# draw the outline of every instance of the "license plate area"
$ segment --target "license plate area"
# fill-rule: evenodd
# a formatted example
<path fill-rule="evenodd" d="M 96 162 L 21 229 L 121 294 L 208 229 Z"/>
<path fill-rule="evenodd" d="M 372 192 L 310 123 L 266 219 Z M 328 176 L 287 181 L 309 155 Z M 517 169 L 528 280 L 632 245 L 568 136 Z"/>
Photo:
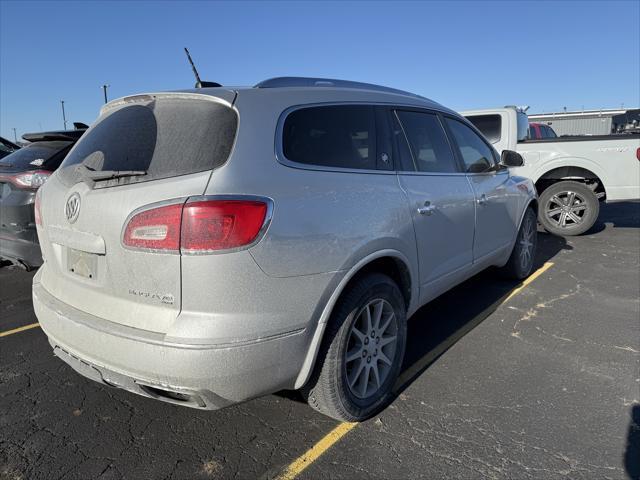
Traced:
<path fill-rule="evenodd" d="M 97 280 L 98 260 L 98 255 L 70 248 L 67 249 L 67 270 L 72 274 L 88 279 L 93 280 Z"/>

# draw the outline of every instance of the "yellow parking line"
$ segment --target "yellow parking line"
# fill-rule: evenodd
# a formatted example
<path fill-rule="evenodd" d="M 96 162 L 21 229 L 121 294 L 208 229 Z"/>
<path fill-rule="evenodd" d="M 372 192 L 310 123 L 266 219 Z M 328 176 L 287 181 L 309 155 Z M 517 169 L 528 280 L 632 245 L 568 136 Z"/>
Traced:
<path fill-rule="evenodd" d="M 553 262 L 546 262 L 546 263 L 522 282 L 520 286 L 513 290 L 502 303 L 506 303 L 508 301 L 512 298 L 528 285 L 532 282 L 552 266 L 554 265 Z"/>
<path fill-rule="evenodd" d="M 400 375 L 395 385 L 395 390 L 399 390 L 410 381 L 434 360 L 483 321 L 501 305 L 507 302 L 520 292 L 554 264 L 551 262 L 547 262 L 524 280 L 520 285 L 510 292 L 497 300 L 456 331 L 434 349 L 418 360 Z"/>
<path fill-rule="evenodd" d="M 415 363 L 407 370 L 401 374 L 393 390 L 397 391 L 405 385 L 436 358 L 449 348 L 462 337 L 485 319 L 502 304 L 506 303 L 547 270 L 555 264 L 547 262 L 533 273 L 518 286 L 508 294 L 499 299 L 449 337 L 435 349 L 430 352 Z M 277 476 L 275 480 L 293 480 L 359 423 L 345 423 L 340 424 L 302 455 L 295 460 Z"/>
<path fill-rule="evenodd" d="M 0 337 L 8 336 L 17 333 L 34 328 L 41 326 L 38 322 L 20 327 L 10 330 L 4 332 L 0 332 Z"/>
<path fill-rule="evenodd" d="M 320 440 L 311 448 L 291 463 L 283 472 L 278 475 L 277 480 L 293 480 L 303 471 L 358 424 L 352 423 L 342 422 Z"/>

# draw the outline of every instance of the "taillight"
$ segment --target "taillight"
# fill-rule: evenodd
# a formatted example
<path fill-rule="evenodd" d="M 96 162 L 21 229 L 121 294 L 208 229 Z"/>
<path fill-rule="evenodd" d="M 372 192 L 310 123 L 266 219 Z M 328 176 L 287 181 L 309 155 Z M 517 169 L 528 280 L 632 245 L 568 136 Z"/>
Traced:
<path fill-rule="evenodd" d="M 125 246 L 136 248 L 169 251 L 178 252 L 180 247 L 180 228 L 183 204 L 182 203 L 158 207 L 143 211 L 133 216 L 129 221 L 126 226 L 123 237 L 123 242 Z"/>
<path fill-rule="evenodd" d="M 640 161 L 640 147 L 638 148 L 637 148 L 636 152 L 636 156 L 639 161 Z"/>
<path fill-rule="evenodd" d="M 181 241 L 181 250 L 189 252 L 203 252 L 239 248 L 250 244 L 256 239 L 264 223 L 267 212 L 267 204 L 259 201 L 231 200 L 212 200 L 208 201 L 198 201 L 186 204 L 183 211 Z"/>
<path fill-rule="evenodd" d="M 265 223 L 269 209 L 267 201 L 253 200 L 213 199 L 215 200 L 200 200 L 148 209 L 134 215 L 126 225 L 123 237 L 123 244 L 128 247 L 171 252 L 200 253 L 241 248 L 251 244 L 257 239 Z"/>
<path fill-rule="evenodd" d="M 15 185 L 16 187 L 24 189 L 31 189 L 36 190 L 45 183 L 45 182 L 50 176 L 52 172 L 44 170 L 37 170 L 33 171 L 27 171 L 16 174 L 0 175 L 0 180 L 8 181 Z"/>
<path fill-rule="evenodd" d="M 41 226 L 42 225 L 41 208 L 41 192 L 39 189 L 35 197 L 34 208 L 35 225 Z"/>

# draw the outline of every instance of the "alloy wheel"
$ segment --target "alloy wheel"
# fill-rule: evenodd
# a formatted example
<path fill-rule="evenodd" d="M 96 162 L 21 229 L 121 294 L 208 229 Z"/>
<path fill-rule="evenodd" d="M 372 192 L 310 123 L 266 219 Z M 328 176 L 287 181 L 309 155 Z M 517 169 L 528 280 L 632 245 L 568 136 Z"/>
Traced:
<path fill-rule="evenodd" d="M 520 258 L 520 264 L 523 270 L 527 271 L 533 259 L 536 230 L 531 215 L 526 215 L 521 228 L 521 233 L 519 241 L 520 245 L 520 250 L 519 254 Z"/>
<path fill-rule="evenodd" d="M 384 383 L 392 369 L 398 341 L 398 328 L 396 315 L 390 303 L 383 299 L 378 298 L 370 301 L 358 312 L 350 328 L 345 356 L 345 363 L 347 384 L 350 391 L 354 396 L 360 399 L 366 399 L 376 394 Z"/>
<path fill-rule="evenodd" d="M 548 219 L 558 227 L 565 228 L 577 226 L 583 222 L 587 208 L 587 204 L 585 198 L 579 193 L 571 191 L 560 192 L 552 196 L 547 202 L 545 209 L 545 213 Z"/>

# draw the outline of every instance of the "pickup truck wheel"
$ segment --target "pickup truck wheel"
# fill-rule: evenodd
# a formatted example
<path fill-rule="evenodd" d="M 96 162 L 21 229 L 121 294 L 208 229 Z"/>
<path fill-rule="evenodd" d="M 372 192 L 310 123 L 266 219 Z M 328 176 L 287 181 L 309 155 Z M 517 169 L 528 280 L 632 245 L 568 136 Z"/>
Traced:
<path fill-rule="evenodd" d="M 380 274 L 370 274 L 356 282 L 341 298 L 329 321 L 314 373 L 310 381 L 303 391 L 310 406 L 319 412 L 341 421 L 363 421 L 379 412 L 392 400 L 392 389 L 398 376 L 404 355 L 406 340 L 406 309 L 404 299 L 396 283 L 387 276 Z"/>
<path fill-rule="evenodd" d="M 539 221 L 548 232 L 560 236 L 573 236 L 582 234 L 591 228 L 597 219 L 599 212 L 599 201 L 594 192 L 582 183 L 571 181 L 562 181 L 549 186 L 540 196 Z"/>
<path fill-rule="evenodd" d="M 537 247 L 537 229 L 535 212 L 531 208 L 527 208 L 522 220 L 511 255 L 506 265 L 502 268 L 502 272 L 506 277 L 518 280 L 528 277 L 533 269 Z"/>

